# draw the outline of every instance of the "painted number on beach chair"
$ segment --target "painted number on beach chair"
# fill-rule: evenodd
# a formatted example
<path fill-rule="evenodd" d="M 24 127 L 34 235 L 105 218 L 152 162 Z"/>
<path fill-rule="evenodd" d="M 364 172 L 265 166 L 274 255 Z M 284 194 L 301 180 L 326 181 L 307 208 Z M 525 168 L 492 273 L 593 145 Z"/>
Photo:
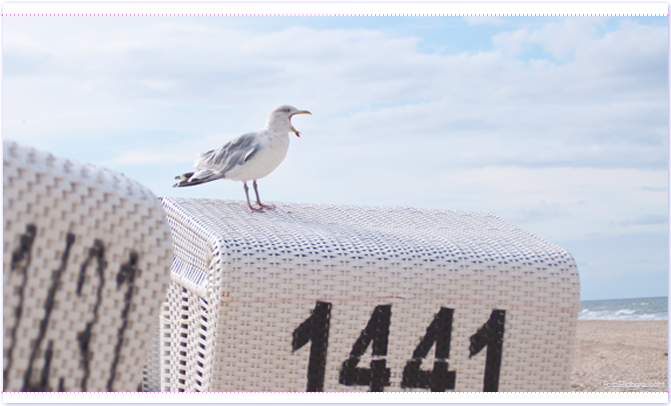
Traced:
<path fill-rule="evenodd" d="M 370 385 L 370 392 L 382 392 L 385 386 L 390 386 L 390 369 L 386 367 L 386 360 L 378 357 L 387 356 L 388 339 L 391 314 L 391 305 L 380 305 L 375 308 L 369 322 L 356 341 L 353 346 L 349 358 L 343 362 L 340 372 L 339 383 L 345 385 Z M 370 368 L 361 368 L 357 367 L 359 360 L 371 343 L 372 341 L 372 353 L 373 359 L 370 364 Z"/>
<path fill-rule="evenodd" d="M 487 347 L 484 377 L 484 392 L 498 392 L 498 386 L 502 356 L 502 349 L 504 330 L 505 314 L 505 310 L 493 310 L 488 321 L 470 338 L 469 358 L 480 352 L 485 346 Z"/>
<path fill-rule="evenodd" d="M 454 309 L 441 307 L 404 368 L 401 385 L 402 388 L 426 388 L 434 392 L 442 392 L 455 389 L 456 371 L 449 371 L 448 361 L 449 357 Z M 387 356 L 388 340 L 391 319 L 391 305 L 378 305 L 374 310 L 366 326 L 354 344 L 348 359 L 343 362 L 340 372 L 339 383 L 345 385 L 370 385 L 370 392 L 382 392 L 385 386 L 390 386 L 390 369 L 386 367 L 386 359 L 380 357 Z M 293 333 L 292 348 L 294 352 L 311 340 L 310 356 L 308 366 L 308 392 L 323 392 L 327 348 L 330 323 L 331 303 L 318 302 L 311 316 L 298 326 Z M 487 346 L 484 376 L 484 392 L 497 392 L 500 374 L 505 318 L 505 310 L 496 309 L 478 331 L 470 337 L 469 359 L 478 353 Z M 435 360 L 432 371 L 420 370 L 421 362 L 428 354 L 432 347 L 435 347 Z M 369 368 L 358 367 L 359 360 L 371 344 L 373 358 Z"/>
<path fill-rule="evenodd" d="M 39 323 L 38 337 L 31 339 L 31 347 L 27 368 L 24 373 L 22 391 L 51 391 L 55 389 L 49 386 L 49 373 L 53 355 L 53 340 L 48 340 L 41 372 L 37 383 L 33 369 L 47 332 L 58 289 L 62 287 L 61 280 L 70 258 L 70 253 L 76 239 L 74 234 L 67 232 L 59 267 L 51 273 L 51 283 L 47 290 L 46 298 L 44 302 L 44 315 Z M 77 297 L 81 295 L 88 267 L 94 262 L 97 279 L 96 301 L 93 307 L 93 313 L 84 330 L 77 333 L 78 346 L 80 351 L 83 374 L 80 385 L 81 391 L 87 391 L 93 354 L 91 343 L 92 331 L 99 318 L 99 312 L 105 280 L 104 276 L 106 267 L 104 243 L 96 239 L 93 246 L 88 251 L 88 255 L 80 267 L 76 290 Z M 31 258 L 35 239 L 38 231 L 36 225 L 30 224 L 26 226 L 26 232 L 20 236 L 18 246 L 12 253 L 10 272 L 18 272 L 21 276 L 21 283 L 18 288 L 19 302 L 14 312 L 15 322 L 10 331 L 10 344 L 5 365 L 3 383 L 6 388 L 13 364 L 14 348 L 18 340 L 17 333 L 22 317 Z M 107 391 L 112 391 L 123 346 L 133 297 L 135 292 L 135 277 L 139 274 L 137 252 L 131 250 L 128 262 L 122 264 L 116 276 L 117 290 L 124 283 L 127 287 L 124 296 L 124 306 L 121 312 L 121 324 L 116 333 L 116 339 L 107 387 Z M 59 378 L 57 391 L 66 391 L 63 378 Z"/>
<path fill-rule="evenodd" d="M 317 302 L 314 310 L 311 316 L 293 331 L 292 350 L 295 351 L 303 347 L 309 340 L 311 343 L 310 354 L 307 373 L 308 377 L 307 392 L 322 392 L 323 390 L 326 360 L 326 355 L 330 320 L 331 304 L 324 302 Z"/>
<path fill-rule="evenodd" d="M 441 309 L 427 329 L 425 335 L 417 346 L 412 355 L 412 359 L 408 361 L 404 369 L 401 385 L 402 388 L 428 388 L 433 392 L 443 392 L 448 389 L 455 389 L 456 371 L 448 371 L 448 362 L 450 346 L 453 313 L 453 309 L 441 307 Z M 425 371 L 420 369 L 422 360 L 427 356 L 432 346 L 435 346 L 435 359 L 432 371 Z"/>

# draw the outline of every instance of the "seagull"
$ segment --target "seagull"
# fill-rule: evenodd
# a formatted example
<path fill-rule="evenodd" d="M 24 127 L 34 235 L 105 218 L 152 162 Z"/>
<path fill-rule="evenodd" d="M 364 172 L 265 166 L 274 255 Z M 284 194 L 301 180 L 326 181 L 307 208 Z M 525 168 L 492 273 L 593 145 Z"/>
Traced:
<path fill-rule="evenodd" d="M 292 126 L 291 119 L 296 114 L 312 114 L 306 110 L 299 110 L 293 106 L 283 105 L 273 110 L 268 116 L 265 127 L 259 130 L 243 134 L 237 137 L 220 147 L 200 154 L 194 165 L 195 170 L 175 177 L 179 182 L 172 187 L 183 187 L 196 185 L 219 179 L 229 179 L 243 182 L 248 207 L 251 212 L 263 212 L 263 209 L 272 210 L 276 206 L 261 203 L 256 180 L 266 176 L 276 169 L 286 156 L 289 144 L 288 132 L 292 131 L 300 138 L 300 133 Z M 250 201 L 247 182 L 252 180 L 256 197 L 256 201 L 259 207 L 253 207 Z"/>

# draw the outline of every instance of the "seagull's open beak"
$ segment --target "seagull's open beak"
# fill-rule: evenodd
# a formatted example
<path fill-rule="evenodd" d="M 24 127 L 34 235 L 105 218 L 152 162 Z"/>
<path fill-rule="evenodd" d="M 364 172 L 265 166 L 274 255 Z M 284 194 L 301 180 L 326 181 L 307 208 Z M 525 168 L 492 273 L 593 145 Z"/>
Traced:
<path fill-rule="evenodd" d="M 295 113 L 290 114 L 289 119 L 291 119 L 294 115 L 301 114 L 307 114 L 311 115 L 311 112 L 305 110 L 303 111 L 299 111 Z M 297 135 L 295 136 L 300 137 L 300 134 L 292 125 L 291 130 Z"/>

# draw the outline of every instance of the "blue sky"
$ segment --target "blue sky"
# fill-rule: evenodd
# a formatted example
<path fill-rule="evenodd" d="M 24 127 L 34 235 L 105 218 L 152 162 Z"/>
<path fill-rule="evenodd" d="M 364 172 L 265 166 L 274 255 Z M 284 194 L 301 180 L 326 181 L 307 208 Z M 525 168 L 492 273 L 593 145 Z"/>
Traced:
<path fill-rule="evenodd" d="M 151 188 L 156 195 L 234 199 L 244 199 L 241 183 L 220 181 L 188 189 L 171 189 L 174 176 L 189 170 L 197 153 L 217 147 L 236 135 L 262 127 L 270 109 L 286 103 L 314 113 L 293 118 L 303 137 L 293 139 L 286 161 L 274 173 L 258 182 L 264 200 L 299 202 L 489 211 L 570 251 L 578 262 L 583 300 L 668 295 L 668 19 L 647 17 L 200 17 L 4 17 L 3 22 L 3 138 L 119 171 Z"/>

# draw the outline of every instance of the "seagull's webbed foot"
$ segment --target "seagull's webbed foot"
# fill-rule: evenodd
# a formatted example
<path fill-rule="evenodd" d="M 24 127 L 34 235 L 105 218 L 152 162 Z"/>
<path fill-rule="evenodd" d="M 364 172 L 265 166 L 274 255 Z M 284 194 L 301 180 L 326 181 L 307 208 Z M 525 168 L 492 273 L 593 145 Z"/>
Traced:
<path fill-rule="evenodd" d="M 275 206 L 270 204 L 262 204 L 261 202 L 257 201 L 257 204 L 262 208 L 267 210 L 271 210 L 275 209 Z"/>
<path fill-rule="evenodd" d="M 261 213 L 265 211 L 261 208 L 257 208 L 250 205 L 248 205 L 250 212 Z"/>

